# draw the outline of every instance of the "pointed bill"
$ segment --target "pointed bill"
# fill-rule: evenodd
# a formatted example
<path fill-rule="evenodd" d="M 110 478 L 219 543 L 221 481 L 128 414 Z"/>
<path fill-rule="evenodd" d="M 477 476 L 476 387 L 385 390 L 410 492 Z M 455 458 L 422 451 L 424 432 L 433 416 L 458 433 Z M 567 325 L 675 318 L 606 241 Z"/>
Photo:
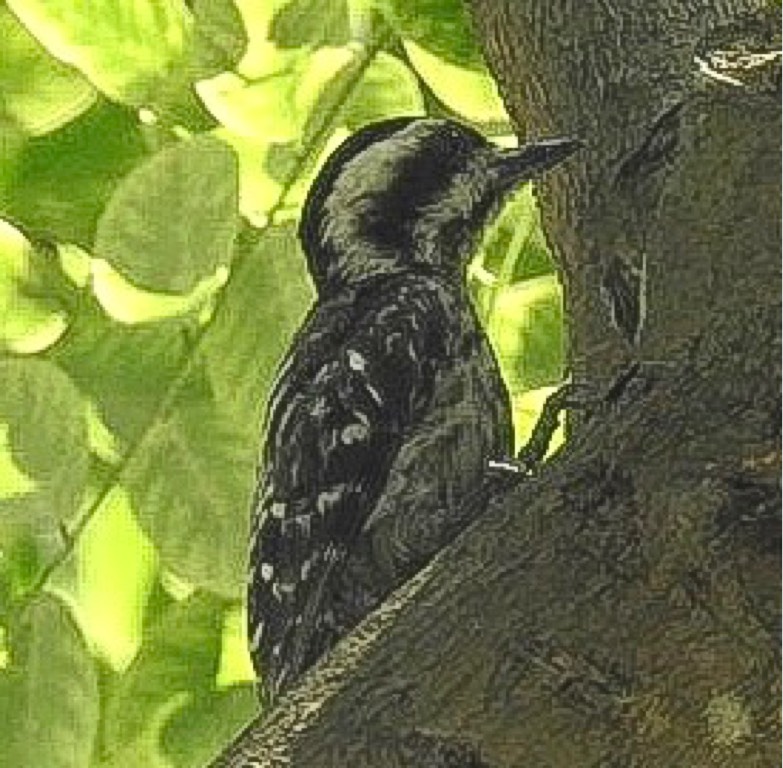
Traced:
<path fill-rule="evenodd" d="M 571 138 L 551 138 L 528 143 L 518 148 L 504 150 L 497 154 L 497 168 L 502 185 L 515 186 L 538 176 L 559 164 L 584 147 L 584 143 L 577 139 Z"/>

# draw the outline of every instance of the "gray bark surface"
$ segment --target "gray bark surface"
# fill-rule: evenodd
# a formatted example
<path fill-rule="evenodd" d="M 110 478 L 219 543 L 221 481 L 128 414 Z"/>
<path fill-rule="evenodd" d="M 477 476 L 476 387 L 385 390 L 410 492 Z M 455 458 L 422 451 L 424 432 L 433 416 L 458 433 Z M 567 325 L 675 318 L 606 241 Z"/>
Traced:
<path fill-rule="evenodd" d="M 777 16 L 766 3 L 743 0 L 704 2 L 473 0 L 472 10 L 492 68 L 521 134 L 577 135 L 588 149 L 540 188 L 545 227 L 564 274 L 574 380 L 600 390 L 633 358 L 641 359 L 641 372 L 618 398 L 575 429 L 568 446 L 535 478 L 501 495 L 471 528 L 348 638 L 268 715 L 243 733 L 213 765 L 385 768 L 592 766 L 773 766 L 779 764 L 780 514 L 780 118 Z M 647 263 L 647 314 L 639 348 L 633 351 L 611 325 L 598 288 L 608 261 L 616 257 Z"/>

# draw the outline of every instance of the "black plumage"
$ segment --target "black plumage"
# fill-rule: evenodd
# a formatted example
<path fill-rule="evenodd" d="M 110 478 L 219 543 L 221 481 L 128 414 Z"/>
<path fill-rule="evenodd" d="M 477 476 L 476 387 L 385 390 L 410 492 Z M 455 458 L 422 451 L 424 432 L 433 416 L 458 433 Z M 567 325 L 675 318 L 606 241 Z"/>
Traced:
<path fill-rule="evenodd" d="M 467 293 L 464 272 L 483 225 L 516 185 L 572 154 L 577 144 L 559 139 L 501 152 L 474 131 L 450 121 L 400 118 L 371 126 L 349 138 L 328 160 L 309 193 L 300 222 L 300 236 L 318 296 L 283 365 L 268 408 L 265 443 L 254 506 L 248 598 L 248 631 L 254 665 L 272 696 L 292 683 L 379 603 L 441 550 L 471 520 L 464 504 L 484 481 L 489 460 L 510 455 L 513 446 L 509 399 L 493 355 Z"/>

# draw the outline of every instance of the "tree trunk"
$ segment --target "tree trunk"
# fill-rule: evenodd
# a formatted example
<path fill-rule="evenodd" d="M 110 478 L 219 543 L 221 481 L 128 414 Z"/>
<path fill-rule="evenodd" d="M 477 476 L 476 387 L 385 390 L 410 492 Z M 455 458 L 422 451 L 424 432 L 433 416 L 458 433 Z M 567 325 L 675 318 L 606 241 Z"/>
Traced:
<path fill-rule="evenodd" d="M 605 388 L 632 359 L 641 361 L 640 373 L 590 420 L 576 426 L 569 444 L 536 478 L 504 494 L 450 547 L 346 640 L 263 720 L 249 727 L 214 765 L 367 768 L 460 766 L 771 766 L 779 764 L 779 579 L 780 269 L 779 58 L 773 51 L 779 21 L 767 2 L 744 0 L 650 2 L 646 0 L 473 0 L 472 8 L 490 63 L 521 134 L 580 136 L 588 149 L 539 188 L 547 233 L 563 271 L 573 377 L 594 389 Z M 613 327 L 599 288 L 618 262 L 641 271 L 646 288 L 643 325 L 635 347 Z"/>

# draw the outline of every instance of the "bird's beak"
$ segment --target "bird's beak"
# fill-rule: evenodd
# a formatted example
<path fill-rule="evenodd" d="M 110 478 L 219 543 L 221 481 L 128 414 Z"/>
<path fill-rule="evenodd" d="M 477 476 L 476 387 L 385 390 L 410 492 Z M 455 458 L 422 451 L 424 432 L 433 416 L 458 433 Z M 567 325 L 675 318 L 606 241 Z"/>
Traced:
<path fill-rule="evenodd" d="M 517 148 L 504 150 L 497 154 L 497 169 L 502 185 L 514 186 L 529 180 L 558 165 L 584 146 L 580 140 L 572 138 L 552 138 L 529 143 Z"/>

